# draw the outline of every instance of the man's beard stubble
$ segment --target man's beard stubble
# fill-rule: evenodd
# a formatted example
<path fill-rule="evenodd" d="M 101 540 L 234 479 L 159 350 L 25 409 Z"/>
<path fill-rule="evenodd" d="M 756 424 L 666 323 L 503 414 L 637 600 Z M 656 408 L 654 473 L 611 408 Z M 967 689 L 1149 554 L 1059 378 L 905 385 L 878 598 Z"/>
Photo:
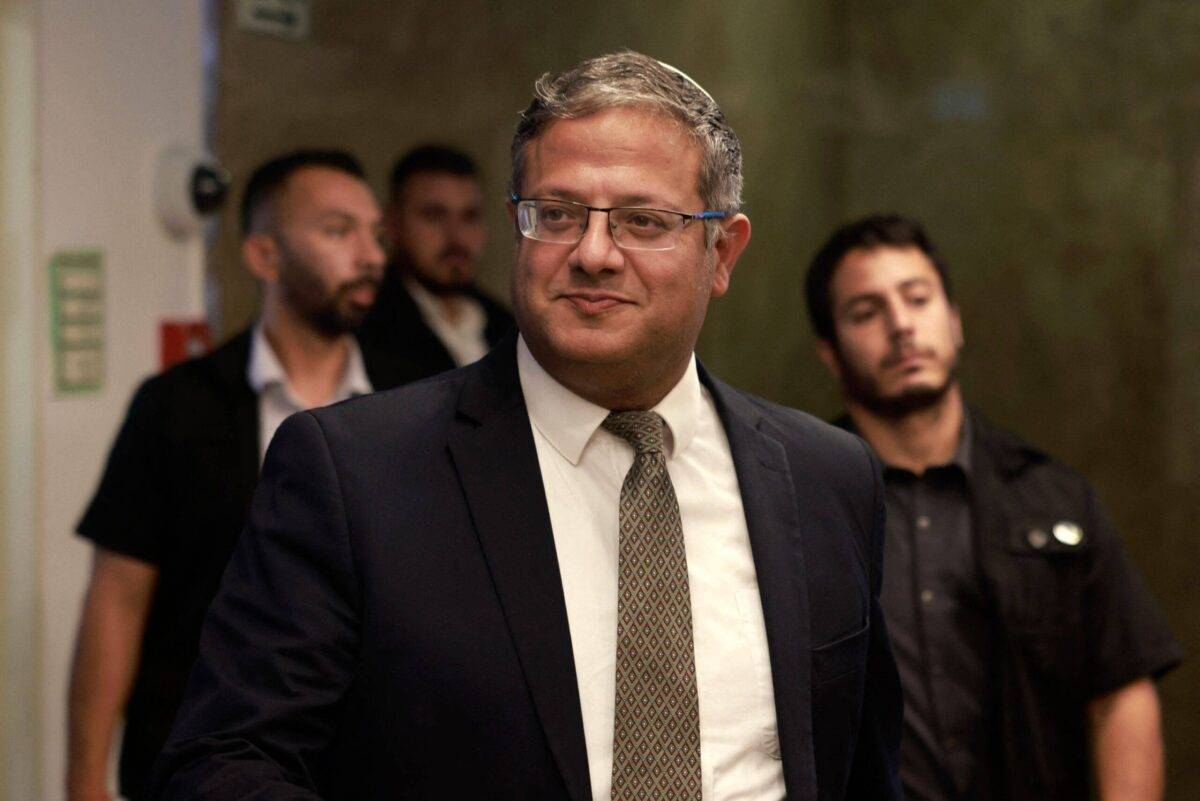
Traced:
<path fill-rule="evenodd" d="M 921 386 L 911 387 L 892 395 L 884 394 L 876 377 L 861 370 L 844 358 L 840 350 L 835 348 L 834 352 L 840 368 L 843 390 L 846 396 L 879 417 L 895 420 L 936 406 L 946 395 L 957 380 L 957 376 L 961 349 L 956 349 L 943 381 L 935 386 Z M 880 368 L 884 369 L 899 362 L 906 354 L 903 349 L 896 349 L 882 361 Z"/>
<path fill-rule="evenodd" d="M 346 300 L 347 295 L 364 285 L 372 286 L 378 290 L 379 280 L 371 276 L 366 276 L 340 284 L 332 292 L 326 289 L 317 272 L 304 259 L 284 250 L 284 261 L 280 274 L 280 285 L 283 297 L 288 306 L 317 332 L 329 338 L 335 338 L 357 330 L 370 310 L 370 306 L 364 307 Z"/>
<path fill-rule="evenodd" d="M 393 256 L 393 269 L 397 269 L 402 274 L 408 275 L 433 295 L 442 296 L 459 294 L 471 288 L 474 284 L 475 262 L 472 253 L 467 249 L 452 243 L 442 250 L 435 259 L 439 262 L 454 257 L 465 260 L 468 266 L 463 270 L 454 270 L 450 276 L 444 278 L 439 274 L 433 274 L 417 267 L 408 254 L 398 249 Z"/>

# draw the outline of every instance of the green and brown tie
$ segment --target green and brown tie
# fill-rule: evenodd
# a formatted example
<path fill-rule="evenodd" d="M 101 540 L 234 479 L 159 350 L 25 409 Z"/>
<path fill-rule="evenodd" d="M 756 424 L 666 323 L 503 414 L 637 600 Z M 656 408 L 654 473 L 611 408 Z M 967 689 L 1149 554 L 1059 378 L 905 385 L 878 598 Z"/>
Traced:
<path fill-rule="evenodd" d="M 702 799 L 698 698 L 687 565 L 679 506 L 666 466 L 663 418 L 654 412 L 611 412 L 602 427 L 630 443 L 636 455 L 621 487 L 619 522 L 618 616 L 612 788 L 611 799 L 623 801 L 654 799 Z"/>

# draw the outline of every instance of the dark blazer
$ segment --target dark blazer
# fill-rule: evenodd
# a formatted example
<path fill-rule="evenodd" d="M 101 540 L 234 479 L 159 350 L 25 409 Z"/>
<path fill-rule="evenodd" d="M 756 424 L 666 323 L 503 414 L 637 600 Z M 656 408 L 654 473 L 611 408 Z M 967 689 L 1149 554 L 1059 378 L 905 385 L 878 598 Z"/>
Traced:
<path fill-rule="evenodd" d="M 456 364 L 441 340 L 425 321 L 394 266 L 390 266 L 378 294 L 377 300 L 359 332 L 360 341 L 380 351 L 399 355 L 416 368 L 421 378 L 432 376 L 455 368 Z M 514 325 L 513 317 L 503 306 L 475 288 L 469 288 L 465 293 L 480 303 L 487 319 L 484 335 L 488 345 L 494 347 Z"/>
<path fill-rule="evenodd" d="M 536 450 L 515 366 L 515 334 L 477 364 L 403 388 L 289 418 L 273 441 L 249 521 L 206 624 L 188 696 L 155 774 L 157 799 L 239 799 L 588 799 L 590 780 L 566 609 Z M 878 604 L 885 500 L 877 463 L 860 440 L 810 417 L 736 391 L 701 371 L 726 429 L 742 493 L 765 617 L 786 785 L 790 799 L 898 799 L 895 764 L 900 715 L 898 680 Z"/>
<path fill-rule="evenodd" d="M 126 795 L 140 798 L 151 767 L 168 734 L 196 654 L 202 622 L 246 519 L 259 468 L 259 400 L 246 380 L 251 338 L 247 330 L 204 357 L 189 360 L 145 381 L 136 392 L 112 450 L 98 488 L 76 530 L 101 547 L 154 564 L 159 574 L 143 637 L 136 677 L 128 700 L 120 763 L 121 788 Z M 363 347 L 364 362 L 374 388 L 391 388 L 414 378 L 416 369 L 391 357 L 382 357 Z"/>

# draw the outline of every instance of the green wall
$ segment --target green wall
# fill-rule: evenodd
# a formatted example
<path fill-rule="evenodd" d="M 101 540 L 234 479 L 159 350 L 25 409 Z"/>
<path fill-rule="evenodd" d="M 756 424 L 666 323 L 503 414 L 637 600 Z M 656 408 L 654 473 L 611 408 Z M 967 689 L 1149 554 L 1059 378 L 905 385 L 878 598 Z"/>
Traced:
<path fill-rule="evenodd" d="M 832 226 L 862 212 L 897 210 L 923 218 L 951 263 L 967 331 L 964 382 L 968 395 L 984 412 L 1087 471 L 1114 512 L 1132 554 L 1191 654 L 1200 646 L 1200 615 L 1187 593 L 1200 584 L 1195 527 L 1200 499 L 1200 235 L 1192 233 L 1200 219 L 1200 6 L 1176 2 L 1002 2 L 905 4 L 893 2 L 611 2 L 599 5 L 468 2 L 357 3 L 352 0 L 313 0 L 312 38 L 298 44 L 239 31 L 228 3 L 222 5 L 212 144 L 221 159 L 242 179 L 256 162 L 285 149 L 305 145 L 342 145 L 361 155 L 379 187 L 394 156 L 417 142 L 440 138 L 477 154 L 494 201 L 485 285 L 505 294 L 511 237 L 502 209 L 509 138 L 536 76 L 619 46 L 642 50 L 685 69 L 719 99 L 745 144 L 747 210 L 754 224 L 753 242 L 734 274 L 733 292 L 713 306 L 699 351 L 716 373 L 765 396 L 830 416 L 837 410 L 837 394 L 814 357 L 799 285 L 806 260 Z M 1164 682 L 1171 799 L 1200 795 L 1200 673 L 1192 662 Z M 252 317 L 257 293 L 237 261 L 235 226 L 228 211 L 210 253 L 212 314 L 225 334 Z"/>

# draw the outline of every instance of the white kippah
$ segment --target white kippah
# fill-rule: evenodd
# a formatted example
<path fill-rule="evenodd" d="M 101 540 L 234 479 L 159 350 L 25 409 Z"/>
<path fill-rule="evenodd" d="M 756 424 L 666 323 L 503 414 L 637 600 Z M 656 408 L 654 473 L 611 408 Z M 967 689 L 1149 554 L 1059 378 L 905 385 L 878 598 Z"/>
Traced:
<path fill-rule="evenodd" d="M 677 74 L 693 85 L 711 101 L 715 104 L 717 103 L 710 93 L 706 90 L 695 80 L 681 70 L 660 60 L 655 60 L 663 67 L 668 70 Z"/>

